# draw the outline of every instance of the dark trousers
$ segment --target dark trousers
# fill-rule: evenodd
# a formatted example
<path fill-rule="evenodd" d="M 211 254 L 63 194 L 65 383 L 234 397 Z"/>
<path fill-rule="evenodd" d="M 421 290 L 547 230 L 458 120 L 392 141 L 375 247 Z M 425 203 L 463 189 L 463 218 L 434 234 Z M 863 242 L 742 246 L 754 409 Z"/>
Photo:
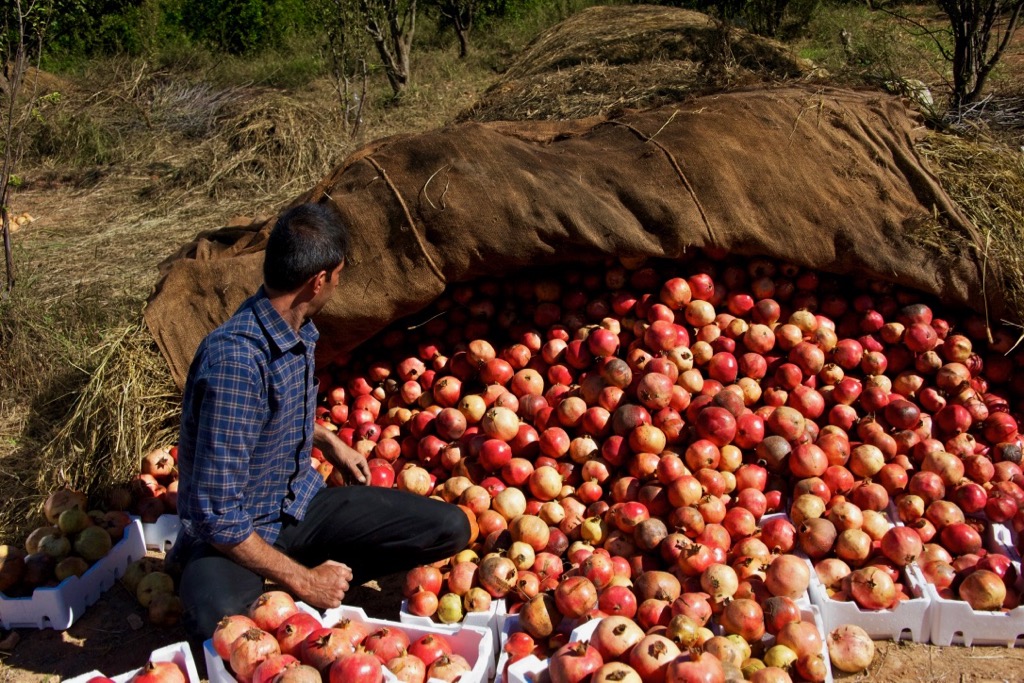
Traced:
<path fill-rule="evenodd" d="M 305 566 L 312 567 L 332 559 L 349 565 L 354 575 L 353 586 L 389 574 L 449 557 L 466 547 L 470 536 L 469 523 L 463 511 L 456 506 L 405 492 L 368 486 L 349 486 L 323 489 L 314 497 L 301 522 L 286 521 L 274 546 Z M 181 568 L 179 594 L 184 606 L 183 622 L 193 650 L 202 662 L 201 646 L 212 634 L 220 618 L 233 614 L 245 614 L 248 607 L 265 589 L 263 577 L 238 565 L 208 544 L 182 542 L 173 547 L 167 560 Z"/>

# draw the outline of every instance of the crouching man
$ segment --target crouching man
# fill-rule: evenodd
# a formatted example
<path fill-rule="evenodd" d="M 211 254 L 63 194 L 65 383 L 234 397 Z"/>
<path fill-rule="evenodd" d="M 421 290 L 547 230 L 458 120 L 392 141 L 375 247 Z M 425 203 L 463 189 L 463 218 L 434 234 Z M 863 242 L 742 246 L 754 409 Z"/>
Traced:
<path fill-rule="evenodd" d="M 470 537 L 470 524 L 459 507 L 408 493 L 368 486 L 369 470 L 364 457 L 313 420 L 319 386 L 314 373 L 314 349 L 319 333 L 310 318 L 320 311 L 337 287 L 349 244 L 349 233 L 333 210 L 323 205 L 306 204 L 287 211 L 275 224 L 266 247 L 263 287 L 202 342 L 191 365 L 184 392 L 179 449 L 179 512 L 183 529 L 167 560 L 180 572 L 180 596 L 184 605 L 184 624 L 194 647 L 210 637 L 222 616 L 242 613 L 263 592 L 265 579 L 315 608 L 332 608 L 342 603 L 351 584 L 449 557 L 465 547 Z M 347 486 L 328 489 L 309 461 L 315 445 L 346 479 Z"/>

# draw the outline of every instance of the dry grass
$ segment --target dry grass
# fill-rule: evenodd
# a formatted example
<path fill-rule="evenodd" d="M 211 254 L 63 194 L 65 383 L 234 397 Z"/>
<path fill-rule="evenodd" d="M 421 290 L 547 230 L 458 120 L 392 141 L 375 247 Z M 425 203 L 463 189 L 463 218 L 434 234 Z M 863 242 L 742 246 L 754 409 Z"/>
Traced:
<path fill-rule="evenodd" d="M 111 338 L 90 351 L 95 360 L 88 381 L 75 398 L 72 408 L 51 440 L 40 449 L 34 490 L 51 491 L 62 486 L 89 492 L 99 501 L 112 484 L 127 481 L 138 472 L 142 456 L 156 444 L 173 443 L 176 439 L 178 417 L 176 388 L 167 373 L 165 364 L 143 325 L 133 324 L 111 332 Z"/>
<path fill-rule="evenodd" d="M 1000 275 L 999 281 L 990 284 L 1005 297 L 1010 317 L 1016 322 L 1024 321 L 1024 158 L 1020 150 L 986 136 L 978 135 L 967 137 L 952 134 L 932 133 L 917 147 L 933 167 L 944 188 L 978 227 L 989 243 L 987 261 Z M 945 244 L 950 242 L 949 235 L 938 234 L 934 238 Z"/>
<path fill-rule="evenodd" d="M 502 80 L 507 81 L 580 65 L 597 64 L 619 65 L 675 60 L 706 64 L 720 57 L 723 38 L 716 23 L 705 14 L 677 8 L 653 6 L 600 6 L 587 9 L 540 34 L 509 67 Z M 780 43 L 734 28 L 729 33 L 729 49 L 738 66 L 781 76 L 799 76 L 805 69 L 787 47 Z"/>
<path fill-rule="evenodd" d="M 465 120 L 548 120 L 613 114 L 625 108 L 644 108 L 675 102 L 707 91 L 811 77 L 811 66 L 780 43 L 733 28 L 726 41 L 721 29 L 706 15 L 676 8 L 652 6 L 604 6 L 587 9 L 539 35 L 511 64 L 504 76 L 459 118 Z"/>

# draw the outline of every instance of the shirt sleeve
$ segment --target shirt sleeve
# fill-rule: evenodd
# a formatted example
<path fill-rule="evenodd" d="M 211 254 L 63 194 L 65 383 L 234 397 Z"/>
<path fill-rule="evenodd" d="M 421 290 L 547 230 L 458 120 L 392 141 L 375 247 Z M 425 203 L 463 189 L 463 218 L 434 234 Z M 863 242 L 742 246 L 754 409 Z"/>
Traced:
<path fill-rule="evenodd" d="M 199 517 L 193 520 L 194 529 L 202 541 L 233 545 L 244 540 L 254 531 L 252 521 L 245 504 L 244 493 L 249 476 L 249 463 L 264 422 L 265 401 L 257 371 L 250 365 L 235 361 L 222 361 L 208 368 L 196 389 L 193 406 L 197 427 L 194 461 L 193 494 Z"/>

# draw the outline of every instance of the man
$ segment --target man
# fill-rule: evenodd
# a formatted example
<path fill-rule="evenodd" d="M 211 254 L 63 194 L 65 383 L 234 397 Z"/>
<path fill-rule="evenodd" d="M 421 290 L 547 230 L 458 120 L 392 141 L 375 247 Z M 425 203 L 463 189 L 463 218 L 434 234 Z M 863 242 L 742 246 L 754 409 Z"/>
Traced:
<path fill-rule="evenodd" d="M 325 205 L 306 204 L 288 211 L 277 221 L 266 246 L 263 287 L 202 342 L 191 366 L 185 387 L 179 449 L 179 512 L 183 529 L 168 558 L 171 565 L 181 568 L 180 594 L 185 610 L 183 622 L 194 645 L 210 637 L 222 616 L 241 613 L 263 592 L 265 578 L 317 609 L 341 604 L 351 584 L 447 557 L 465 547 L 471 534 L 468 521 L 459 507 L 403 492 L 366 486 L 370 473 L 364 457 L 313 420 L 319 386 L 314 374 L 314 348 L 319 334 L 310 318 L 321 310 L 336 289 L 350 239 L 335 212 Z M 309 461 L 312 446 L 316 445 L 350 485 L 328 489 Z"/>

